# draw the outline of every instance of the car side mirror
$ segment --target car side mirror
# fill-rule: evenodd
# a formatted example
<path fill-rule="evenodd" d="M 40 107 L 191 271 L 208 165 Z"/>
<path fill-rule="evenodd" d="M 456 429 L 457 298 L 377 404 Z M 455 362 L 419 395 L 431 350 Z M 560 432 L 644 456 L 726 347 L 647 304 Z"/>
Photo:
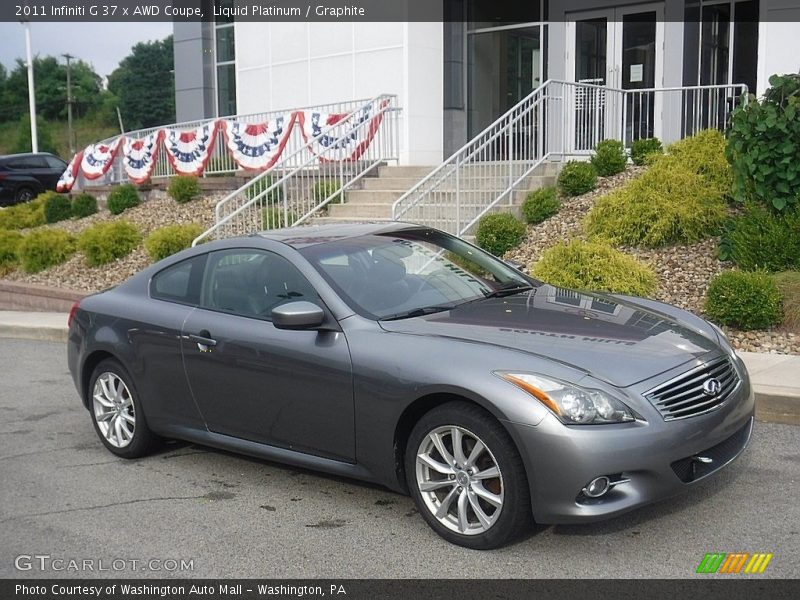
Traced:
<path fill-rule="evenodd" d="M 314 329 L 320 327 L 323 323 L 325 318 L 325 314 L 322 308 L 313 303 L 305 301 L 297 301 L 287 303 L 275 308 L 271 311 L 272 321 L 274 326 L 279 329 L 294 330 L 301 330 Z"/>

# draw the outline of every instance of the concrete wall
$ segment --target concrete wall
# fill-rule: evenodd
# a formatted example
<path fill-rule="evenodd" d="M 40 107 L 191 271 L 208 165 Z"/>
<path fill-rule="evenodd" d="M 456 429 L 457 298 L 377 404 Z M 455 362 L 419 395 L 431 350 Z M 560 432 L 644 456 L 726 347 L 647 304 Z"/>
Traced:
<path fill-rule="evenodd" d="M 401 130 L 402 161 L 407 164 L 431 165 L 442 161 L 443 100 L 442 96 L 443 76 L 442 23 L 241 23 L 236 23 L 237 87 L 237 105 L 240 113 L 293 108 L 372 97 L 382 93 L 396 94 L 403 111 Z"/>
<path fill-rule="evenodd" d="M 761 95 L 769 85 L 769 77 L 774 74 L 800 73 L 800 6 L 796 0 L 761 0 L 760 8 L 758 72 L 757 94 Z"/>
<path fill-rule="evenodd" d="M 180 22 L 176 21 L 173 26 L 176 103 L 177 122 L 194 120 L 212 117 L 216 114 L 214 79 L 213 46 L 214 40 L 212 23 Z"/>

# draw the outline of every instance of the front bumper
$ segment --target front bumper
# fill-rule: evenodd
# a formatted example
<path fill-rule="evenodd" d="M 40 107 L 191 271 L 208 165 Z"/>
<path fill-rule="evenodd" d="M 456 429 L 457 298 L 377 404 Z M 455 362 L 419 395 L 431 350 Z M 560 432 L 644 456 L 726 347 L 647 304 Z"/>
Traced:
<path fill-rule="evenodd" d="M 717 472 L 738 457 L 749 443 L 754 414 L 754 395 L 746 372 L 737 390 L 717 411 L 682 420 L 666 422 L 654 411 L 645 415 L 648 421 L 616 425 L 566 426 L 550 414 L 537 426 L 504 422 L 522 453 L 529 479 L 534 517 L 539 524 L 555 524 L 587 522 L 609 518 L 687 490 L 697 481 Z M 594 478 L 602 475 L 631 480 L 615 486 L 601 498 L 589 499 L 581 494 L 582 488 Z M 695 463 L 691 458 L 699 455 L 713 459 L 712 463 Z"/>

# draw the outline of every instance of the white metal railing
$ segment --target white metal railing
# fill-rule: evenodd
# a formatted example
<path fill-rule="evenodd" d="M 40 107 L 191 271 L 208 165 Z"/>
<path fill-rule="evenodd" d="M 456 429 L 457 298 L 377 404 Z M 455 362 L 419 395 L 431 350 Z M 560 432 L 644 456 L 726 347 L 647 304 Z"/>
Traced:
<path fill-rule="evenodd" d="M 724 128 L 738 99 L 747 100 L 747 87 L 741 84 L 660 88 L 628 90 L 587 83 L 548 80 L 477 135 L 394 203 L 392 210 L 393 219 L 415 222 L 439 228 L 459 236 L 469 233 L 481 217 L 501 203 L 513 204 L 516 196 L 529 190 L 533 171 L 547 159 L 561 161 L 573 157 L 587 157 L 598 143 L 605 139 L 623 140 L 628 147 L 635 139 L 655 137 L 671 142 L 709 128 Z"/>
<path fill-rule="evenodd" d="M 137 130 L 124 133 L 127 138 L 142 139 L 152 133 L 161 129 L 173 129 L 183 131 L 192 131 L 203 125 L 213 123 L 221 118 L 248 123 L 263 123 L 297 111 L 314 111 L 322 113 L 349 113 L 364 105 L 370 99 L 359 99 L 350 101 L 324 104 L 302 107 L 196 120 Z M 240 167 L 236 164 L 227 147 L 223 131 L 217 129 L 213 150 L 203 173 L 204 177 L 236 174 Z M 89 180 L 80 175 L 76 182 L 76 187 L 83 188 L 98 185 L 105 185 L 128 182 L 128 177 L 124 169 L 121 150 L 106 174 L 99 179 Z M 151 178 L 172 177 L 176 174 L 169 162 L 166 152 L 161 148 L 152 172 Z M 292 155 L 306 144 L 298 132 L 293 132 L 287 141 L 283 154 Z M 120 136 L 114 136 L 98 143 L 108 144 Z"/>
<path fill-rule="evenodd" d="M 375 172 L 380 165 L 399 158 L 399 121 L 401 112 L 395 95 L 380 95 L 363 103 L 332 125 L 321 128 L 319 134 L 292 152 L 285 152 L 276 164 L 227 196 L 216 205 L 214 226 L 196 238 L 193 245 L 210 238 L 221 238 L 247 234 L 262 230 L 299 225 L 323 211 L 330 202 L 343 201 L 347 190 L 360 179 Z"/>

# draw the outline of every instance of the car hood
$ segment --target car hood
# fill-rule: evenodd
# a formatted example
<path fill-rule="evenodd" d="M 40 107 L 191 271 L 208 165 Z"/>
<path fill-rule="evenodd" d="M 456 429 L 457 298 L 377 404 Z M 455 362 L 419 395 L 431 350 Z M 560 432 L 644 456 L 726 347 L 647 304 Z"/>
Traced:
<path fill-rule="evenodd" d="M 468 303 L 451 310 L 420 317 L 381 322 L 382 328 L 391 332 L 445 337 L 526 352 L 569 365 L 616 386 L 625 387 L 654 376 L 718 349 L 718 344 L 687 323 L 680 323 L 666 314 L 647 308 L 633 301 L 599 293 L 584 293 L 543 285 L 528 292 L 501 298 L 491 298 Z"/>

